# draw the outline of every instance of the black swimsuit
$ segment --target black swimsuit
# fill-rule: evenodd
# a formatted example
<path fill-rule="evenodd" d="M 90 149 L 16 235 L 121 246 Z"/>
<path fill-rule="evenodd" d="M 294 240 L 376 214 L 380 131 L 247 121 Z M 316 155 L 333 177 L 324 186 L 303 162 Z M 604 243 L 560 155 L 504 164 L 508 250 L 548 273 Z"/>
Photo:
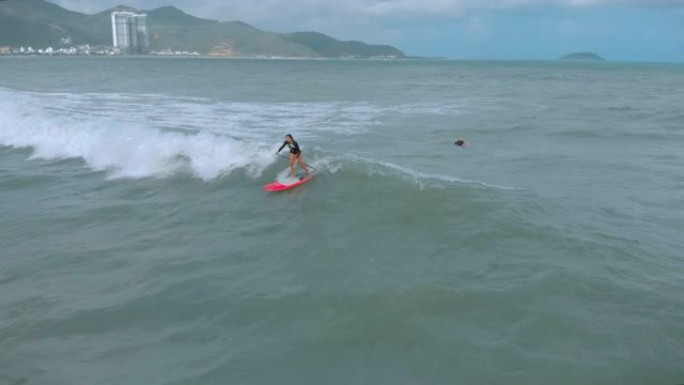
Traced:
<path fill-rule="evenodd" d="M 277 152 L 280 152 L 286 145 L 289 147 L 290 151 L 290 153 L 297 155 L 301 154 L 301 151 L 299 147 L 297 142 L 293 140 L 291 144 L 286 141 L 283 144 L 279 149 Z"/>

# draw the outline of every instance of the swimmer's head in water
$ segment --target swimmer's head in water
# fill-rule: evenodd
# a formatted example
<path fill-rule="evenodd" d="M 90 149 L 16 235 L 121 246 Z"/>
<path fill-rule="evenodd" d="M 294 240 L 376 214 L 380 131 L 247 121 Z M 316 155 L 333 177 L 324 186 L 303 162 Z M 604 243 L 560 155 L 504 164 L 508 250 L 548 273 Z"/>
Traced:
<path fill-rule="evenodd" d="M 468 142 L 464 140 L 459 138 L 453 143 L 457 146 L 462 148 L 466 148 L 470 145 L 469 144 Z"/>

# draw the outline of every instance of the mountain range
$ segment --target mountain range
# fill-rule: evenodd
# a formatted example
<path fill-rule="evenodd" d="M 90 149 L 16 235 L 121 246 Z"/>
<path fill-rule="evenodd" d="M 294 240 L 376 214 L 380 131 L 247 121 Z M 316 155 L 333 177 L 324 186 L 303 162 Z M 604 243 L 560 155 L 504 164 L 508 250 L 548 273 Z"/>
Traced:
<path fill-rule="evenodd" d="M 66 42 L 76 45 L 86 44 L 108 46 L 112 45 L 111 12 L 121 10 L 147 13 L 150 50 L 169 50 L 192 51 L 203 54 L 232 57 L 252 57 L 267 56 L 311 58 L 405 58 L 403 51 L 388 45 L 372 45 L 357 41 L 341 41 L 317 32 L 274 33 L 262 30 L 240 21 L 224 22 L 194 17 L 172 6 L 167 6 L 147 11 L 121 6 L 91 15 L 71 11 L 44 0 L 1 0 L 0 5 L 0 46 L 10 46 L 57 47 Z"/>

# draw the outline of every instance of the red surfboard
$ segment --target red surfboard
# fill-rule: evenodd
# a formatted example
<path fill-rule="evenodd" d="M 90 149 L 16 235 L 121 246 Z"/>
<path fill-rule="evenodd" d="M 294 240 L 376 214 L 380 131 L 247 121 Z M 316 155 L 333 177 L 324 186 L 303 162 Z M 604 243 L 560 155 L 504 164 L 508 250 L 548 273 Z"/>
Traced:
<path fill-rule="evenodd" d="M 284 184 L 277 180 L 264 186 L 264 191 L 275 192 L 289 190 L 307 182 L 312 179 L 313 173 L 301 177 L 293 182 L 288 184 Z"/>

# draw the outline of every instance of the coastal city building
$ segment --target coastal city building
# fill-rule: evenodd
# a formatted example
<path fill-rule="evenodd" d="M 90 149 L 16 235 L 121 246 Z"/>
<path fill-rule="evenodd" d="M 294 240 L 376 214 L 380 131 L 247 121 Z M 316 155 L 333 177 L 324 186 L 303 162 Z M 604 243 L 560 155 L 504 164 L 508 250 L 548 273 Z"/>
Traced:
<path fill-rule="evenodd" d="M 113 47 L 118 48 L 127 53 L 147 53 L 149 45 L 149 39 L 146 21 L 147 15 L 124 11 L 114 11 L 111 15 Z"/>

